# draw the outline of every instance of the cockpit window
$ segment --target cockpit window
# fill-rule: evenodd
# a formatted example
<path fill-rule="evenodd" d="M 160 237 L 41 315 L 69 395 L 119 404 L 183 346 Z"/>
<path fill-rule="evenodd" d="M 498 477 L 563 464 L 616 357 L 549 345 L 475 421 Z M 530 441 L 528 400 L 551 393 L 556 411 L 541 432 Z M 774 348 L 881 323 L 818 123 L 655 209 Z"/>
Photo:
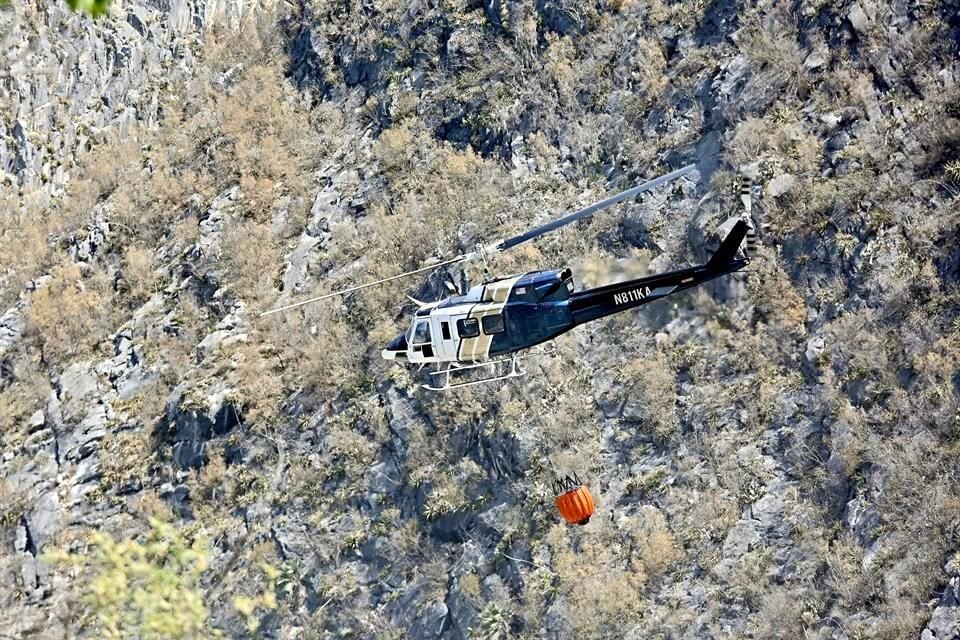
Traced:
<path fill-rule="evenodd" d="M 413 335 L 413 344 L 422 344 L 431 342 L 431 335 L 429 321 L 418 321 L 416 324 Z"/>

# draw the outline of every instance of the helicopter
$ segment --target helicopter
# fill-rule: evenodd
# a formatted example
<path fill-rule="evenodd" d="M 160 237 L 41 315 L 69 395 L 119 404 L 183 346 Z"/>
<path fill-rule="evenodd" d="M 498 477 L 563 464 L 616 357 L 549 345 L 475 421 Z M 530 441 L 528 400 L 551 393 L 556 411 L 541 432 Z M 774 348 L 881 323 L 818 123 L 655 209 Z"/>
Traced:
<path fill-rule="evenodd" d="M 427 390 L 440 391 L 503 380 L 524 375 L 518 364 L 522 358 L 539 354 L 531 350 L 580 325 L 637 307 L 742 269 L 750 263 L 756 236 L 751 217 L 751 182 L 743 181 L 739 196 L 745 208 L 713 255 L 705 264 L 577 291 L 570 268 L 532 271 L 498 278 L 489 277 L 487 258 L 589 216 L 603 209 L 656 188 L 691 172 L 696 165 L 691 164 L 619 193 L 524 233 L 486 245 L 478 244 L 473 251 L 391 277 L 345 289 L 263 312 L 264 316 L 446 266 L 482 259 L 486 280 L 461 294 L 426 304 L 411 298 L 418 306 L 408 330 L 388 343 L 382 351 L 383 359 L 418 365 L 437 365 L 437 369 L 428 373 L 435 382 L 422 385 Z M 485 369 L 487 374 L 473 380 L 461 380 L 461 374 L 474 369 Z M 739 251 L 746 238 L 746 251 Z"/>

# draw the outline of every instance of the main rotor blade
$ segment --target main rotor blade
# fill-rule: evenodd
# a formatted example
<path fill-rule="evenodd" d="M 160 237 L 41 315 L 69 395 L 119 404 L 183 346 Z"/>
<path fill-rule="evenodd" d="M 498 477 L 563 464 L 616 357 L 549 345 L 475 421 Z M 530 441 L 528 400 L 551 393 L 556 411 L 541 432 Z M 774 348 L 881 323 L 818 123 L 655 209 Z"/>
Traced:
<path fill-rule="evenodd" d="M 426 271 L 431 270 L 465 260 L 467 256 L 459 255 L 452 259 L 423 267 L 383 279 L 351 287 L 306 300 L 291 304 L 264 312 L 258 316 L 261 317 L 295 308 L 315 302 L 381 284 Z"/>
<path fill-rule="evenodd" d="M 485 258 L 486 255 L 511 248 L 529 240 L 578 220 L 586 218 L 603 209 L 622 201 L 653 189 L 693 170 L 696 166 L 691 164 L 598 202 L 572 214 L 562 217 L 547 224 L 519 235 L 486 246 L 478 245 L 477 250 L 440 262 L 376 281 L 355 286 L 277 308 L 261 313 L 261 317 L 288 310 L 326 299 L 356 291 L 459 262 Z"/>
<path fill-rule="evenodd" d="M 588 217 L 601 210 L 627 199 L 653 189 L 693 170 L 696 165 L 691 164 L 600 201 L 569 215 L 557 219 L 547 224 L 499 242 L 493 246 L 498 250 L 505 250 L 571 223 Z"/>

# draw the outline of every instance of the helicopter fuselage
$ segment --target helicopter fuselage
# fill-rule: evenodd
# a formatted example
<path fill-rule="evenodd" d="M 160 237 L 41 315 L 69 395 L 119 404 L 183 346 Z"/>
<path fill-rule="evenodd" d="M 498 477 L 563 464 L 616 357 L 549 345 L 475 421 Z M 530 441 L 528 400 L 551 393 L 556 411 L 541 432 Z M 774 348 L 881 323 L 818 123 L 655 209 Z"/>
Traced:
<path fill-rule="evenodd" d="M 723 246 L 714 258 L 704 265 L 640 278 L 575 292 L 571 270 L 534 271 L 493 280 L 473 287 L 464 296 L 456 296 L 422 306 L 416 313 L 409 331 L 395 339 L 382 351 L 383 358 L 418 364 L 429 363 L 476 363 L 517 352 L 547 341 L 581 324 L 639 306 L 743 268 L 749 263 L 749 258 L 735 256 L 736 247 L 722 255 Z M 743 235 L 731 239 L 738 247 Z"/>

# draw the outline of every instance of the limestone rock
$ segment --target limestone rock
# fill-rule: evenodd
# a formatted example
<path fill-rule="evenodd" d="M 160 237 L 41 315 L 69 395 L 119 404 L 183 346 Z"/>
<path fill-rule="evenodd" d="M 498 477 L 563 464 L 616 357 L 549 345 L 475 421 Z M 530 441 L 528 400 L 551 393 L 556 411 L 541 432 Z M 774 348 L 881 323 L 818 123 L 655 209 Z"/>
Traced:
<path fill-rule="evenodd" d="M 226 434 L 240 422 L 237 410 L 228 400 L 229 390 L 221 388 L 208 394 L 200 405 L 183 397 L 184 386 L 174 390 L 167 402 L 166 419 L 168 423 L 166 436 L 173 446 L 174 461 L 181 469 L 198 468 L 207 462 L 206 443 L 214 437 Z"/>
<path fill-rule="evenodd" d="M 922 633 L 921 640 L 939 640 L 954 639 L 960 637 L 960 578 L 956 577 L 951 578 L 941 598 L 940 604 L 935 609 L 927 626 Z"/>
<path fill-rule="evenodd" d="M 2 357 L 15 346 L 23 331 L 24 323 L 22 314 L 17 306 L 7 310 L 0 318 L 0 357 Z"/>
<path fill-rule="evenodd" d="M 472 630 L 476 628 L 478 623 L 478 612 L 476 607 L 472 604 L 469 598 L 455 585 L 451 590 L 445 603 L 448 608 L 453 626 L 454 636 L 460 640 L 467 640 L 472 637 Z"/>
<path fill-rule="evenodd" d="M 448 611 L 447 606 L 442 601 L 430 600 L 428 595 L 431 591 L 431 585 L 426 579 L 418 578 L 404 588 L 403 594 L 390 609 L 391 621 L 400 628 L 409 630 L 411 637 L 424 638 L 440 638 Z"/>
<path fill-rule="evenodd" d="M 456 30 L 452 33 L 447 41 L 446 46 L 447 56 L 450 63 L 454 66 L 463 66 L 468 65 L 473 58 L 480 52 L 481 46 L 482 33 L 473 29 L 465 28 L 461 28 Z"/>
<path fill-rule="evenodd" d="M 804 59 L 804 67 L 811 70 L 816 70 L 826 65 L 828 61 L 823 51 L 819 50 L 814 50 Z"/>
<path fill-rule="evenodd" d="M 870 21 L 860 2 L 855 2 L 852 6 L 847 15 L 848 19 L 856 32 L 861 35 L 866 33 L 870 25 Z"/>
<path fill-rule="evenodd" d="M 779 197 L 788 193 L 796 186 L 796 178 L 789 174 L 782 174 L 771 180 L 766 187 L 766 195 L 773 197 Z"/>
<path fill-rule="evenodd" d="M 62 525 L 59 497 L 56 491 L 48 491 L 39 497 L 34 503 L 33 508 L 26 518 L 29 528 L 33 548 L 40 551 L 49 539 L 59 531 Z"/>

